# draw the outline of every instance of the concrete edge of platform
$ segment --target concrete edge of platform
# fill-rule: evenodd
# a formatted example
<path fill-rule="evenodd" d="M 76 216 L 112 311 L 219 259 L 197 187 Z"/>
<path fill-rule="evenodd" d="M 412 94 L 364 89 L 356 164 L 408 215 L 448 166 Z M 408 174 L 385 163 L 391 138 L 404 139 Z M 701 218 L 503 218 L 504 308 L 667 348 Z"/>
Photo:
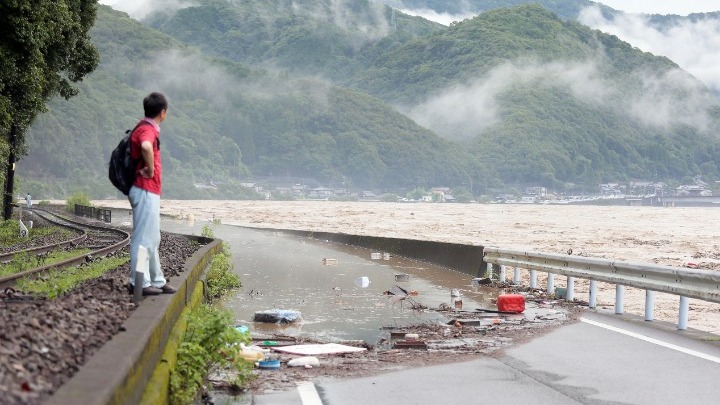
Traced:
<path fill-rule="evenodd" d="M 213 256 L 222 249 L 222 240 L 214 239 L 203 246 L 187 260 L 181 275 L 170 280 L 179 289 L 176 294 L 145 297 L 139 306 L 123 324 L 125 331 L 118 334 L 110 340 L 66 383 L 44 403 L 52 405 L 62 405 L 70 403 L 76 403 L 89 405 L 141 403 L 141 399 L 151 398 L 154 403 L 167 403 L 167 383 L 170 369 L 167 365 L 175 362 L 177 344 L 172 343 L 168 354 L 165 349 L 184 308 L 199 304 L 201 296 L 197 296 L 196 287 L 200 278 Z M 161 363 L 165 364 L 153 381 L 166 385 L 150 387 L 149 383 Z M 158 392 L 145 393 L 146 387 Z"/>

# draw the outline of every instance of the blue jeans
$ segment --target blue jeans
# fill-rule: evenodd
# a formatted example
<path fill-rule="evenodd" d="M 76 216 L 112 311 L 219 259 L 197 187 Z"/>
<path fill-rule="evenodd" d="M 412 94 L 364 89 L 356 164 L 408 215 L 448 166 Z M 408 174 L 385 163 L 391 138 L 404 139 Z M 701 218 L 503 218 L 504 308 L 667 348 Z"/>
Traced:
<path fill-rule="evenodd" d="M 136 272 L 141 271 L 144 275 L 143 289 L 150 286 L 160 288 L 167 283 L 161 269 L 159 257 L 159 246 L 161 237 L 160 230 L 160 196 L 134 186 L 130 190 L 128 197 L 133 211 L 133 233 L 131 238 L 130 251 L 131 261 L 130 284 L 134 286 Z M 138 263 L 138 253 L 140 245 L 146 248 L 148 253 L 148 260 L 144 263 Z"/>

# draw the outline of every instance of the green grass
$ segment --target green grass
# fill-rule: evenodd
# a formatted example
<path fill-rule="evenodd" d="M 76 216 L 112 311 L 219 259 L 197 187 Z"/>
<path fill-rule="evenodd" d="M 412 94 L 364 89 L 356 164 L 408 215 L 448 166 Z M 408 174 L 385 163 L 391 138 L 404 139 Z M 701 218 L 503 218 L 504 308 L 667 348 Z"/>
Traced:
<path fill-rule="evenodd" d="M 19 280 L 16 285 L 17 289 L 25 292 L 34 293 L 52 299 L 57 297 L 69 291 L 82 282 L 99 277 L 107 272 L 115 269 L 129 261 L 129 256 L 124 255 L 106 258 L 93 262 L 88 265 L 63 269 L 52 269 L 34 278 L 24 278 Z"/>
<path fill-rule="evenodd" d="M 58 234 L 69 239 L 75 235 L 75 233 L 64 228 L 52 226 L 48 227 L 36 227 L 29 230 L 28 238 L 24 238 L 20 236 L 19 227 L 19 222 L 15 220 L 9 220 L 0 222 L 0 246 L 5 247 L 14 246 L 27 241 L 53 234 Z"/>
<path fill-rule="evenodd" d="M 90 252 L 90 249 L 77 249 L 65 251 L 63 250 L 50 251 L 45 258 L 39 258 L 36 254 L 27 252 L 18 254 L 16 254 L 10 263 L 0 265 L 0 276 L 6 276 L 16 274 L 31 269 L 45 265 L 49 265 L 86 254 Z"/>

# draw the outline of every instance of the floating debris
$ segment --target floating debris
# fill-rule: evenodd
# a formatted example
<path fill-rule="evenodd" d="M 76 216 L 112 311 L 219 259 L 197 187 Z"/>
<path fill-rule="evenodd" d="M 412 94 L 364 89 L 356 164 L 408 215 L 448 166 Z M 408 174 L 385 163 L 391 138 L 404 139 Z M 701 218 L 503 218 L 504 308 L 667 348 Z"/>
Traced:
<path fill-rule="evenodd" d="M 254 315 L 254 322 L 260 322 L 269 323 L 286 324 L 295 322 L 301 319 L 301 311 L 290 310 L 272 309 L 274 310 L 257 311 Z"/>

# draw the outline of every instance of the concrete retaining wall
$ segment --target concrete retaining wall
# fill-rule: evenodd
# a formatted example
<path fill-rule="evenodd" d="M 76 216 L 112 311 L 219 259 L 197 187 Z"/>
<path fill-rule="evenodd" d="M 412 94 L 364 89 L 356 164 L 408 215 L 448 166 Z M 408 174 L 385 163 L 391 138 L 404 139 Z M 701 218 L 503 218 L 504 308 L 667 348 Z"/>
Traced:
<path fill-rule="evenodd" d="M 379 252 L 386 252 L 426 262 L 465 273 L 473 277 L 484 275 L 486 266 L 483 260 L 483 246 L 407 239 L 320 232 L 274 229 L 272 230 L 303 236 L 372 249 Z"/>
<path fill-rule="evenodd" d="M 200 278 L 213 256 L 222 250 L 221 240 L 215 239 L 200 248 L 185 264 L 184 270 L 180 276 L 172 280 L 179 290 L 176 294 L 145 297 L 138 307 L 124 323 L 125 330 L 106 343 L 83 367 L 45 403 L 53 405 L 79 404 L 88 405 L 115 404 L 167 403 L 167 396 L 170 365 L 175 363 L 176 351 L 178 334 L 171 340 L 171 334 L 184 309 L 198 305 L 202 297 L 202 288 L 195 288 Z M 146 392 L 146 386 L 150 392 Z"/>

